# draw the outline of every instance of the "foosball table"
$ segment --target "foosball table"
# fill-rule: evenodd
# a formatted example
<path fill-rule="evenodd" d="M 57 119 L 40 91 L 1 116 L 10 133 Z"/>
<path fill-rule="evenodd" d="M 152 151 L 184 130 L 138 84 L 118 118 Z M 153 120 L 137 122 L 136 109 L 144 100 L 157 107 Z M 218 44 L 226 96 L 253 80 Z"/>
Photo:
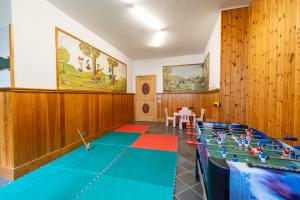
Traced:
<path fill-rule="evenodd" d="M 237 200 L 256 199 L 288 199 L 292 200 L 300 199 L 300 151 L 294 147 L 290 146 L 279 140 L 270 137 L 264 133 L 244 125 L 220 123 L 198 123 L 196 126 L 196 137 L 197 141 L 196 156 L 196 178 L 203 177 L 204 184 L 206 187 L 208 199 L 233 199 Z M 282 138 L 289 140 L 298 140 L 295 138 Z"/>

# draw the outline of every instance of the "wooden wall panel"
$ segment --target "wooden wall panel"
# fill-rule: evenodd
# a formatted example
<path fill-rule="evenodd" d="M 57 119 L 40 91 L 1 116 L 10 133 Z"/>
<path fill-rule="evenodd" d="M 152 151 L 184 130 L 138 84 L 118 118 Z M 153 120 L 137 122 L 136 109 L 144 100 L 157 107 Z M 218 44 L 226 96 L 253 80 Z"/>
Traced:
<path fill-rule="evenodd" d="M 220 120 L 225 121 L 242 123 L 246 123 L 274 137 L 293 136 L 300 138 L 300 26 L 300 0 L 291 0 L 287 1 L 283 0 L 274 1 L 264 0 L 253 0 L 249 7 L 230 10 L 222 12 L 222 31 L 221 78 L 221 86 L 220 95 L 221 101 Z M 300 144 L 300 141 L 293 143 Z"/>
<path fill-rule="evenodd" d="M 104 132 L 111 130 L 129 121 L 133 121 L 134 111 L 133 98 L 133 94 L 92 93 L 84 92 L 77 92 L 57 90 L 33 90 L 11 89 L 8 91 L 0 91 L 0 176 L 1 174 L 1 168 L 9 167 L 15 170 L 14 178 L 22 175 L 71 150 L 82 144 L 76 130 L 78 127 L 80 131 L 88 133 L 87 140 L 94 139 Z"/>
<path fill-rule="evenodd" d="M 244 8 L 222 11 L 221 18 L 221 80 L 220 101 L 221 99 L 220 117 L 220 121 L 240 123 L 246 123 L 246 116 L 247 84 L 247 69 L 248 33 L 247 34 L 248 26 L 248 8 L 244 6 Z"/>
<path fill-rule="evenodd" d="M 13 153 L 13 141 L 12 120 L 12 114 L 11 116 L 12 111 L 11 100 L 11 96 L 9 92 L 3 92 L 1 93 L 0 94 L 0 167 L 9 167 L 9 168 L 13 167 L 13 162 L 14 158 Z"/>
<path fill-rule="evenodd" d="M 296 62 L 295 71 L 295 91 L 294 110 L 294 128 L 295 136 L 299 138 L 300 138 L 300 3 L 298 2 L 296 7 L 297 13 L 297 15 L 296 20 L 297 18 L 296 25 L 296 54 L 295 58 Z M 298 146 L 300 143 L 300 141 L 298 141 Z"/>
<path fill-rule="evenodd" d="M 262 0 L 255 0 L 250 4 L 249 27 L 249 90 L 248 114 L 249 118 L 248 123 L 253 126 L 275 137 L 288 136 L 298 136 L 300 139 L 300 129 L 298 128 L 300 121 L 299 114 L 299 89 L 298 85 L 299 81 L 298 67 L 297 62 L 299 62 L 299 39 L 299 7 L 300 1 L 296 0 L 285 1 L 285 0 L 274 1 Z"/>
<path fill-rule="evenodd" d="M 161 93 L 157 94 L 157 101 L 158 121 L 165 121 L 165 113 L 164 109 L 167 108 L 169 109 L 169 115 L 173 115 L 173 114 L 176 110 L 176 108 L 181 107 L 194 107 L 194 111 L 195 111 L 198 117 L 199 117 L 201 108 L 205 108 L 207 111 L 206 115 L 207 119 L 213 120 L 214 121 L 218 121 L 219 116 L 219 112 L 218 108 L 213 105 L 213 102 L 219 102 L 219 92 L 217 89 L 216 91 L 212 91 L 207 93 L 193 94 L 187 94 L 173 93 L 175 94 L 169 93 Z"/>

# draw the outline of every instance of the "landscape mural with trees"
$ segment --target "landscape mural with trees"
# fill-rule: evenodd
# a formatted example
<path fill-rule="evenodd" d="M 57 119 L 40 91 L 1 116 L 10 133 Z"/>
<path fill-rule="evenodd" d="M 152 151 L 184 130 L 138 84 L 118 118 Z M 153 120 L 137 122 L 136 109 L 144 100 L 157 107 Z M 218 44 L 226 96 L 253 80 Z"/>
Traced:
<path fill-rule="evenodd" d="M 63 89 L 97 90 L 107 92 L 127 92 L 127 65 L 108 55 L 96 48 L 64 31 L 57 28 L 56 30 L 57 50 L 57 60 L 58 82 L 58 89 Z"/>
<path fill-rule="evenodd" d="M 204 69 L 204 65 L 202 64 L 191 64 L 189 65 L 167 66 L 163 66 L 163 88 L 164 92 L 185 93 L 195 93 L 199 92 L 208 91 L 209 87 L 209 79 L 207 70 L 209 69 L 207 67 L 205 71 Z"/>

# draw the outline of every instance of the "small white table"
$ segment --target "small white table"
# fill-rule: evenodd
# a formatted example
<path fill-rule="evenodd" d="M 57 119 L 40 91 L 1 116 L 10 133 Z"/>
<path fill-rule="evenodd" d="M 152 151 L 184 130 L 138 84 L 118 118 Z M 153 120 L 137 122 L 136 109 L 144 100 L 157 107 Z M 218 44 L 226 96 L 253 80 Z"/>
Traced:
<path fill-rule="evenodd" d="M 173 119 L 173 127 L 176 127 L 176 121 L 177 117 L 180 117 L 180 113 L 178 112 L 174 112 Z M 188 116 L 193 118 L 193 125 L 195 128 L 196 118 L 196 114 L 194 113 L 192 113 Z"/>

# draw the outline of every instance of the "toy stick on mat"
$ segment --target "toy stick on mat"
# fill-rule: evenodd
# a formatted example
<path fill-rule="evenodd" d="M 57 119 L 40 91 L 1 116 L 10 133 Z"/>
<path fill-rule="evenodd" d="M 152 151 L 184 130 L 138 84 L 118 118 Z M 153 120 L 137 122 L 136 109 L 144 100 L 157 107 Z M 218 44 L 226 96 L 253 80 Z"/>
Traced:
<path fill-rule="evenodd" d="M 82 135 L 81 134 L 81 133 L 77 127 L 77 131 L 81 139 L 86 147 L 87 150 L 90 150 L 90 143 L 86 143 Z"/>

